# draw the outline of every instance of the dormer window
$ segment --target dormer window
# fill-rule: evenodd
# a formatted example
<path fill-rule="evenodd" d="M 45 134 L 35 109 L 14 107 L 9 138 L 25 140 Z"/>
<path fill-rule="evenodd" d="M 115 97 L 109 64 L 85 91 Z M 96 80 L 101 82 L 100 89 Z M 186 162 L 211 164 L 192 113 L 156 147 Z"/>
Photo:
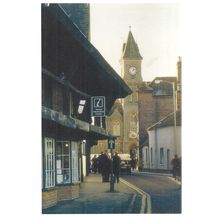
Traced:
<path fill-rule="evenodd" d="M 86 103 L 86 100 L 80 100 L 78 108 L 78 114 L 82 114 Z"/>

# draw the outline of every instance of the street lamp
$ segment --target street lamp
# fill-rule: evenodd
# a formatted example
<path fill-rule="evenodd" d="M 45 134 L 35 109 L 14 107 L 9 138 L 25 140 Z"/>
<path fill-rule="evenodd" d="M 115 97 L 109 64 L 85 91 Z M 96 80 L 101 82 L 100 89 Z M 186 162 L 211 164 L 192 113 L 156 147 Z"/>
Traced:
<path fill-rule="evenodd" d="M 175 86 L 175 82 L 172 82 L 164 80 L 155 80 L 155 84 L 161 84 L 159 83 L 164 82 L 172 85 L 173 98 L 173 102 L 174 118 L 174 153 L 177 154 L 177 148 L 176 143 L 177 145 L 176 136 L 176 93 Z"/>

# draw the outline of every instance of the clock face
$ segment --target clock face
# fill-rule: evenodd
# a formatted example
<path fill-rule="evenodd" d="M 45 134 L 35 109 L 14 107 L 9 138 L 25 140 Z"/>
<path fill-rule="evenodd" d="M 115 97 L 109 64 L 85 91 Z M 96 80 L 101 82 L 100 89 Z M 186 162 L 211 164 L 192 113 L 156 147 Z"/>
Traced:
<path fill-rule="evenodd" d="M 136 132 L 132 131 L 130 131 L 129 134 L 129 138 L 133 139 L 137 138 L 137 136 Z"/>
<path fill-rule="evenodd" d="M 136 68 L 132 66 L 132 67 L 129 68 L 129 72 L 131 75 L 135 75 L 136 73 Z"/>

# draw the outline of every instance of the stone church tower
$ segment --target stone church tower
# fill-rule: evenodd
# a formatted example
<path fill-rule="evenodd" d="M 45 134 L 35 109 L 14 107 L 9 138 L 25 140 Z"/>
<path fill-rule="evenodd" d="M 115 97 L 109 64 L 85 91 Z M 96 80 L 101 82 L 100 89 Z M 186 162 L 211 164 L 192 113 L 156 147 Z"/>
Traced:
<path fill-rule="evenodd" d="M 141 72 L 141 63 L 143 58 L 140 54 L 137 43 L 136 43 L 132 34 L 131 29 L 128 35 L 127 42 L 123 44 L 122 55 L 120 60 L 121 70 L 121 75 L 130 88 L 132 89 L 133 93 L 125 98 L 122 102 L 123 110 L 124 131 L 123 132 L 123 153 L 128 153 L 134 156 L 138 156 L 139 149 L 139 145 L 138 130 L 139 130 L 138 123 L 138 94 L 137 90 L 139 85 L 143 82 Z"/>
<path fill-rule="evenodd" d="M 122 55 L 120 60 L 121 70 L 121 76 L 131 89 L 132 89 L 133 93 L 124 99 L 118 99 L 115 103 L 112 109 L 109 114 L 106 118 L 106 127 L 107 131 L 114 135 L 119 137 L 116 140 L 115 147 L 115 151 L 125 154 L 130 154 L 134 157 L 138 157 L 139 153 L 139 123 L 138 116 L 139 112 L 138 107 L 138 88 L 143 81 L 141 73 L 141 67 L 142 57 L 140 54 L 137 43 L 135 41 L 131 31 L 129 31 L 128 37 L 126 43 L 123 44 Z M 107 141 L 103 140 L 98 142 L 97 146 L 94 146 L 91 152 L 94 154 L 100 153 L 108 148 Z"/>

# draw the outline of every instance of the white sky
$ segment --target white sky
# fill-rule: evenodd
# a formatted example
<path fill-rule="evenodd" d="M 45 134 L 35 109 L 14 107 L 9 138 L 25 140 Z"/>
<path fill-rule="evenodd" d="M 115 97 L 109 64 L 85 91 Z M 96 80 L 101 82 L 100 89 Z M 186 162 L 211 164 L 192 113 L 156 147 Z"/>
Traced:
<path fill-rule="evenodd" d="M 90 4 L 91 32 L 91 41 L 113 68 L 120 74 L 120 66 L 119 61 L 121 54 L 123 42 L 126 42 L 129 30 L 129 26 L 131 26 L 131 30 L 136 41 L 143 59 L 142 64 L 142 75 L 144 81 L 150 81 L 157 76 L 173 76 L 177 74 L 176 69 L 176 63 L 180 55 L 179 50 L 179 21 L 180 17 L 179 6 L 177 3 L 163 4 L 151 4 L 143 3 L 139 4 L 129 3 L 122 3 L 118 4 Z"/>

